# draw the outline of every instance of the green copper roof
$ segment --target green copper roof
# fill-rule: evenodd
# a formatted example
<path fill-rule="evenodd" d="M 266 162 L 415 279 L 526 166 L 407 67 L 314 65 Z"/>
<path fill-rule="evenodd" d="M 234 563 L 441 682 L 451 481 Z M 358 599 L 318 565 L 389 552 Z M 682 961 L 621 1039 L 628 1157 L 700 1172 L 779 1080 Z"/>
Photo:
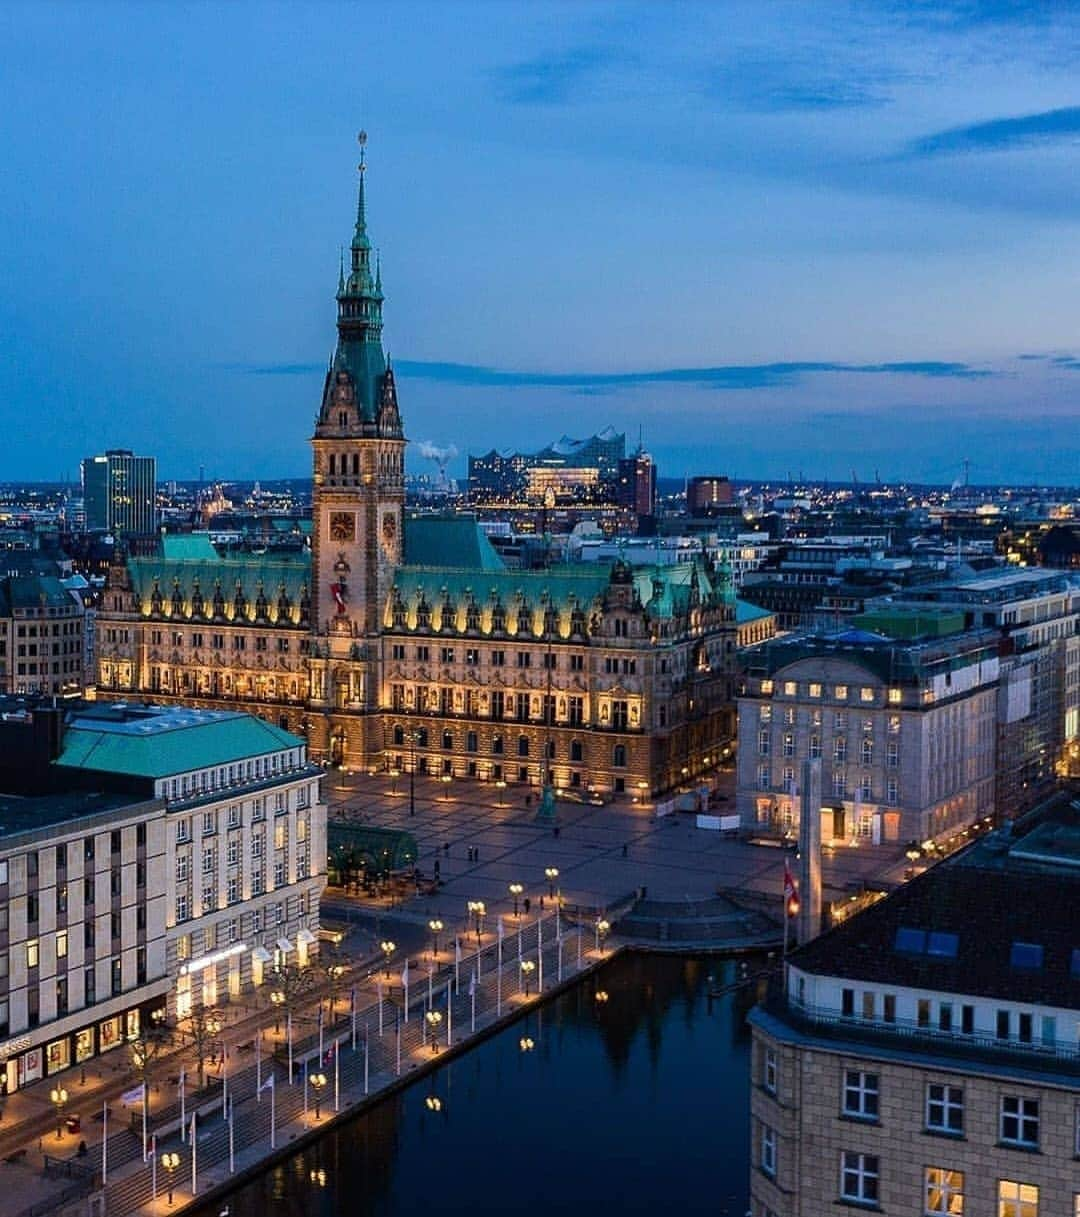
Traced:
<path fill-rule="evenodd" d="M 225 603 L 225 617 L 233 617 L 238 588 L 246 604 L 248 617 L 252 617 L 260 593 L 267 602 L 269 619 L 276 620 L 278 599 L 284 591 L 294 622 L 299 622 L 299 602 L 305 590 L 310 588 L 311 560 L 309 551 L 281 554 L 231 554 L 222 558 L 214 549 L 214 557 L 203 560 L 171 559 L 167 556 L 129 558 L 127 566 L 133 589 L 138 593 L 143 613 L 150 614 L 156 588 L 168 610 L 175 596 L 182 600 L 184 616 L 189 612 L 196 591 L 203 597 L 206 618 L 212 615 L 212 602 L 218 590 Z"/>
<path fill-rule="evenodd" d="M 226 764 L 304 745 L 304 741 L 260 719 L 239 713 L 154 707 L 146 711 L 117 712 L 117 718 L 107 718 L 108 712 L 76 716 L 65 733 L 63 750 L 56 763 L 71 768 L 157 779 Z"/>
<path fill-rule="evenodd" d="M 162 537 L 161 544 L 165 561 L 215 561 L 219 556 L 207 533 L 194 533 L 192 534 L 166 534 Z"/>
<path fill-rule="evenodd" d="M 488 571 L 503 570 L 505 565 L 475 521 L 467 516 L 414 516 L 404 520 L 404 555 L 406 564 L 412 566 L 471 568 Z"/>
<path fill-rule="evenodd" d="M 769 617 L 773 615 L 771 610 L 764 609 L 741 599 L 736 599 L 735 605 L 736 609 L 736 624 L 743 624 Z"/>

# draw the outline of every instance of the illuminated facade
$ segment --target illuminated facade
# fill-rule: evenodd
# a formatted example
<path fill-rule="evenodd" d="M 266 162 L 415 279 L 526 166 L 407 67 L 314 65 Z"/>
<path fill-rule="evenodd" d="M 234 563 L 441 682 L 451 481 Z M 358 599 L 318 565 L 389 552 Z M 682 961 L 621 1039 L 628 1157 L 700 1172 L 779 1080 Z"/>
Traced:
<path fill-rule="evenodd" d="M 98 621 L 98 696 L 242 708 L 306 736 L 313 757 L 351 768 L 409 769 L 498 781 L 538 783 L 635 795 L 667 789 L 712 769 L 733 737 L 737 611 L 728 572 L 708 561 L 632 568 L 623 562 L 525 572 L 507 570 L 471 519 L 404 518 L 403 433 L 392 370 L 382 351 L 382 275 L 371 264 L 362 171 L 356 228 L 337 291 L 338 343 L 327 373 L 315 434 L 312 551 L 288 560 L 255 555 L 221 557 L 206 538 L 164 538 L 157 556 L 132 558 L 111 570 Z M 616 469 L 624 437 L 601 434 L 597 453 Z"/>

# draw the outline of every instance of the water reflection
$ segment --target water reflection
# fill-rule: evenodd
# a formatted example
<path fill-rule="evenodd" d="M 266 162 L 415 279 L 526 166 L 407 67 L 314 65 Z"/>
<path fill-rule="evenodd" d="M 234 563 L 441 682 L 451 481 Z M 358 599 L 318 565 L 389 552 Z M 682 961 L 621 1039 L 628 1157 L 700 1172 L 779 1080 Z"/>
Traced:
<path fill-rule="evenodd" d="M 735 964 L 714 959 L 637 955 L 621 957 L 595 977 L 311 1146 L 229 1197 L 231 1217 L 403 1217 L 427 1210 L 501 1216 L 510 1210 L 588 1213 L 614 1205 L 627 1214 L 673 1211 L 740 1217 L 745 1212 L 748 1141 L 748 1039 L 743 1024 L 745 1008 L 729 995 L 708 1006 L 708 976 L 719 986 L 735 978 Z M 216 1217 L 220 1204 L 199 1217 Z"/>

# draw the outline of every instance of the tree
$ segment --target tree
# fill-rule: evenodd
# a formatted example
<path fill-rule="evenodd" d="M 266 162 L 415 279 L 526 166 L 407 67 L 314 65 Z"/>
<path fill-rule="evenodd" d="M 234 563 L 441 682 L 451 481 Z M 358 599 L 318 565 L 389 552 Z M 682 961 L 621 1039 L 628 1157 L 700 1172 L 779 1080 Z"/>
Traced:
<path fill-rule="evenodd" d="M 316 978 L 315 970 L 310 966 L 302 967 L 295 962 L 283 961 L 269 972 L 269 986 L 271 994 L 277 993 L 282 996 L 277 1003 L 285 1012 L 293 1012 L 313 991 Z"/>
<path fill-rule="evenodd" d="M 327 941 L 322 944 L 318 956 L 317 968 L 325 979 L 330 999 L 330 1019 L 335 1017 L 336 1005 L 348 964 L 347 957 L 338 943 Z"/>
<path fill-rule="evenodd" d="M 156 1062 L 166 1048 L 168 1041 L 168 1033 L 164 1028 L 154 1025 L 145 1028 L 141 1026 L 138 1034 L 129 1040 L 129 1056 L 132 1069 L 146 1088 L 148 1095 L 150 1079 Z"/>
<path fill-rule="evenodd" d="M 212 1054 L 214 1041 L 220 1033 L 223 1023 L 222 1017 L 217 1009 L 198 1003 L 192 1007 L 187 1030 L 197 1058 L 198 1082 L 199 1090 L 205 1086 L 205 1062 Z"/>

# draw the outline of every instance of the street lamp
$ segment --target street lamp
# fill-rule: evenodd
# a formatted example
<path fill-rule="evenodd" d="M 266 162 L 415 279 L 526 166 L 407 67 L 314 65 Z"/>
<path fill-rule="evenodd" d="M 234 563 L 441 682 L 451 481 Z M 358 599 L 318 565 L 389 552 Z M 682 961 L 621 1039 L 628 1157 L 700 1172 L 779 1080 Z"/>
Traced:
<path fill-rule="evenodd" d="M 496 807 L 503 808 L 507 806 L 503 798 L 503 793 L 508 785 L 504 779 L 499 779 L 494 783 L 499 793 L 496 802 Z"/>
<path fill-rule="evenodd" d="M 600 1005 L 606 1004 L 609 1000 L 609 995 L 606 990 L 601 989 L 596 991 L 593 999 Z"/>
<path fill-rule="evenodd" d="M 519 1047 L 521 1052 L 531 1052 L 535 1047 L 535 1042 L 530 1036 L 524 1035 L 519 1040 Z"/>
<path fill-rule="evenodd" d="M 434 1113 L 439 1113 L 442 1109 L 442 1101 L 437 1095 L 430 1095 L 425 1098 L 425 1103 L 428 1110 Z"/>
<path fill-rule="evenodd" d="M 444 928 L 444 924 L 441 919 L 434 918 L 429 920 L 428 927 L 432 934 L 433 938 L 433 960 L 437 962 L 438 954 L 438 935 Z"/>
<path fill-rule="evenodd" d="M 164 1153 L 161 1157 L 161 1163 L 167 1173 L 168 1186 L 167 1201 L 170 1208 L 173 1204 L 173 1197 L 174 1175 L 180 1163 L 180 1158 L 178 1152 L 170 1151 Z"/>
<path fill-rule="evenodd" d="M 514 901 L 513 914 L 516 919 L 519 914 L 519 899 L 524 889 L 522 884 L 518 882 L 513 882 L 508 885 L 508 890 Z"/>
<path fill-rule="evenodd" d="M 523 960 L 520 965 L 524 991 L 524 995 L 527 999 L 529 995 L 529 984 L 532 972 L 535 970 L 536 964 L 531 960 Z"/>
<path fill-rule="evenodd" d="M 321 1111 L 320 1105 L 321 1101 L 321 1094 L 327 1083 L 327 1079 L 324 1073 L 319 1072 L 309 1076 L 308 1082 L 314 1090 L 315 1096 L 315 1118 L 317 1122 L 320 1119 Z"/>
<path fill-rule="evenodd" d="M 396 948 L 396 944 L 392 941 L 388 940 L 383 940 L 380 945 L 385 957 L 386 972 L 385 975 L 389 980 L 390 974 L 390 960 Z"/>
<path fill-rule="evenodd" d="M 275 1033 L 280 1033 L 280 1014 L 281 1008 L 286 999 L 284 991 L 276 990 L 270 993 L 270 1000 L 275 1008 Z"/>
<path fill-rule="evenodd" d="M 550 897 L 554 899 L 555 891 L 555 884 L 559 876 L 559 869 L 553 866 L 545 867 L 545 876 L 548 880 Z"/>
<path fill-rule="evenodd" d="M 598 953 L 601 949 L 602 939 L 610 929 L 610 924 L 605 918 L 598 918 L 595 924 L 595 946 Z"/>
<path fill-rule="evenodd" d="M 62 1115 L 63 1109 L 68 1100 L 68 1091 L 60 1085 L 52 1089 L 50 1095 L 51 1101 L 56 1106 L 57 1126 L 57 1140 L 62 1139 Z"/>
<path fill-rule="evenodd" d="M 432 1038 L 432 1050 L 433 1054 L 438 1052 L 437 1037 L 438 1029 L 443 1017 L 441 1012 L 436 1010 L 429 1010 L 425 1016 Z"/>
<path fill-rule="evenodd" d="M 440 779 L 443 784 L 444 790 L 442 801 L 447 802 L 449 801 L 449 785 L 452 781 L 452 775 L 448 773 L 442 774 Z"/>
<path fill-rule="evenodd" d="M 478 950 L 480 946 L 482 925 L 482 920 L 486 913 L 486 906 L 484 902 L 478 900 L 467 902 L 467 909 L 470 915 L 475 916 L 476 926 L 476 931 Z"/>

